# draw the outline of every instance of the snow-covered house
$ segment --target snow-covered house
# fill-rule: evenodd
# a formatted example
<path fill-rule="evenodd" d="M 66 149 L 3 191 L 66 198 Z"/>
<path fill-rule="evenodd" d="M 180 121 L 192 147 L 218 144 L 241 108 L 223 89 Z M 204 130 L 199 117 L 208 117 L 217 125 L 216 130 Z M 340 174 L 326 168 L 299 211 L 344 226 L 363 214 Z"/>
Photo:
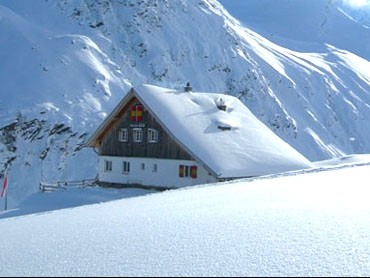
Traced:
<path fill-rule="evenodd" d="M 275 173 L 307 168 L 312 166 L 308 160 L 274 133 L 254 116 L 246 106 L 237 98 L 229 95 L 203 92 L 193 92 L 189 86 L 180 91 L 145 84 L 131 89 L 117 106 L 92 135 L 86 145 L 94 148 L 99 155 L 99 181 L 107 183 L 167 187 L 172 188 Z"/>

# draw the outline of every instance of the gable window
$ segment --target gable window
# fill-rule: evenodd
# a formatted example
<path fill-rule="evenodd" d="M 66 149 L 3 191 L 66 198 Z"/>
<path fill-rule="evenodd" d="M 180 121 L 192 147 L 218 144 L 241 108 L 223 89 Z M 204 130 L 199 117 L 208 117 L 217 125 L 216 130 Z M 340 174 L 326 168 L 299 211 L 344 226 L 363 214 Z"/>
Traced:
<path fill-rule="evenodd" d="M 158 141 L 158 131 L 156 129 L 150 128 L 148 130 L 148 142 L 151 143 L 157 143 Z"/>
<path fill-rule="evenodd" d="M 133 131 L 133 142 L 142 142 L 143 136 L 143 132 L 141 128 L 134 128 Z"/>
<path fill-rule="evenodd" d="M 104 163 L 104 171 L 107 172 L 108 172 L 112 171 L 112 161 L 108 160 L 105 160 Z"/>
<path fill-rule="evenodd" d="M 179 177 L 190 177 L 194 179 L 197 178 L 197 166 L 193 165 L 194 166 L 183 165 L 179 165 Z"/>
<path fill-rule="evenodd" d="M 123 165 L 122 172 L 125 173 L 129 173 L 130 171 L 130 162 L 126 161 L 123 161 L 122 167 Z"/>
<path fill-rule="evenodd" d="M 128 142 L 128 129 L 126 128 L 121 128 L 119 131 L 119 141 L 122 142 Z"/>

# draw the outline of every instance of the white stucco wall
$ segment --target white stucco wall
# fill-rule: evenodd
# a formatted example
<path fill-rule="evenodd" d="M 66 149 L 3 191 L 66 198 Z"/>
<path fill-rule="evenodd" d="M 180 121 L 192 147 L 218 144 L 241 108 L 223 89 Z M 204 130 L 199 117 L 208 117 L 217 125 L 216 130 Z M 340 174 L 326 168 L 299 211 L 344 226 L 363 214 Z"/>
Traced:
<path fill-rule="evenodd" d="M 145 185 L 171 187 L 179 187 L 216 182 L 217 180 L 200 165 L 194 161 L 145 158 L 122 157 L 102 156 L 99 159 L 99 180 L 105 182 L 127 184 L 133 184 L 133 183 Z M 179 165 L 197 166 L 197 178 L 185 177 L 179 177 Z M 123 173 L 123 162 L 125 161 L 130 162 L 130 173 Z M 105 161 L 112 161 L 112 171 L 105 171 Z M 156 163 L 157 167 L 157 170 L 153 172 L 153 168 Z M 146 168 L 142 169 L 142 164 L 144 164 Z"/>

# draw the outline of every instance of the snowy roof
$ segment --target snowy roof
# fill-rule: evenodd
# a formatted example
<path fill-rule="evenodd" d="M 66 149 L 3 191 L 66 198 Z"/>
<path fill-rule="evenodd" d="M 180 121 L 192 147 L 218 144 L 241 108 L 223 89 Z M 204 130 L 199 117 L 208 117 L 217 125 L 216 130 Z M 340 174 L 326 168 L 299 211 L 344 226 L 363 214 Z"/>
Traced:
<path fill-rule="evenodd" d="M 178 91 L 146 84 L 133 88 L 132 92 L 172 137 L 201 164 L 220 178 L 226 178 L 256 176 L 295 170 L 304 168 L 313 167 L 307 159 L 279 137 L 253 115 L 249 109 L 237 98 L 229 95 L 213 93 L 186 91 Z M 131 96 L 126 96 L 90 139 L 88 145 L 100 134 L 107 125 L 124 106 Z M 226 104 L 226 110 L 218 109 L 217 104 Z"/>

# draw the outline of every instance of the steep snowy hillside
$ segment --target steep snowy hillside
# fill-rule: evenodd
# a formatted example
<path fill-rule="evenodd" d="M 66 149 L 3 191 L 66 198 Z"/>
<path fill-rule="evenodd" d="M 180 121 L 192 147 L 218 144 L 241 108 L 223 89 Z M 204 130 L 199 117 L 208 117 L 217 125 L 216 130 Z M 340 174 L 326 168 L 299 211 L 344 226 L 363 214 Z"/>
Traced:
<path fill-rule="evenodd" d="M 2 63 L 0 70 L 0 95 L 3 100 L 0 110 L 0 150 L 3 173 L 7 168 L 14 191 L 9 191 L 10 207 L 37 189 L 39 181 L 92 178 L 96 175 L 97 158 L 94 151 L 82 148 L 86 138 L 113 108 L 132 85 L 147 83 L 177 89 L 182 88 L 188 80 L 199 91 L 225 92 L 239 97 L 255 115 L 280 136 L 311 160 L 330 158 L 343 154 L 370 152 L 369 129 L 367 121 L 370 117 L 370 78 L 368 58 L 354 49 L 368 50 L 368 44 L 363 39 L 370 32 L 346 21 L 348 17 L 333 4 L 330 8 L 330 16 L 326 17 L 326 26 L 330 26 L 330 41 L 321 40 L 319 44 L 294 40 L 290 46 L 285 39 L 283 46 L 266 39 L 254 30 L 243 27 L 215 0 L 138 1 L 134 0 L 67 0 L 45 1 L 2 0 L 0 4 L 0 56 Z M 269 14 L 261 14 L 260 22 L 278 22 Z M 291 15 L 302 13 L 301 7 L 292 6 L 287 12 Z M 307 1 L 305 8 L 314 8 L 323 1 Z M 342 34 L 361 35 L 361 40 L 349 39 Z M 351 44 L 353 48 L 336 45 L 336 40 Z M 296 24 L 296 19 L 289 22 L 289 17 L 284 17 L 291 26 L 307 26 Z M 305 30 L 297 28 L 292 34 L 303 34 Z M 258 5 L 254 0 L 255 5 L 249 8 L 258 12 Z M 332 26 L 341 21 L 340 30 Z M 317 25 L 315 16 L 312 20 Z"/>
<path fill-rule="evenodd" d="M 36 191 L 40 181 L 51 181 L 63 179 L 77 179 L 92 178 L 96 175 L 95 166 L 96 159 L 95 154 L 81 149 L 92 128 L 106 116 L 106 111 L 122 98 L 123 94 L 130 86 L 122 77 L 118 67 L 89 37 L 76 32 L 60 31 L 56 32 L 43 25 L 4 6 L 0 6 L 0 27 L 1 39 L 0 56 L 2 61 L 1 74 L 1 93 L 2 105 L 0 109 L 1 127 L 0 144 L 2 173 L 8 171 L 11 188 L 9 192 L 10 205 Z M 59 17 L 59 10 L 39 10 L 40 15 L 47 16 L 46 22 L 52 22 Z M 31 6 L 22 1 L 10 2 L 25 11 L 33 11 Z M 38 18 L 38 13 L 31 12 L 32 17 Z M 62 17 L 58 29 L 66 19 Z M 46 4 L 40 3 L 39 8 Z"/>
<path fill-rule="evenodd" d="M 366 138 L 369 130 L 363 128 L 369 115 L 369 86 L 370 76 L 365 69 L 370 67 L 369 61 L 370 45 L 370 30 L 361 15 L 366 13 L 370 16 L 369 4 L 362 10 L 355 10 L 340 0 L 329 1 L 323 0 L 306 1 L 302 0 L 293 1 L 283 0 L 277 5 L 273 0 L 230 1 L 222 0 L 226 7 L 240 19 L 242 24 L 253 29 L 245 29 L 240 33 L 247 33 L 244 37 L 252 50 L 251 55 L 257 55 L 258 64 L 263 68 L 263 76 L 269 79 L 271 89 L 273 93 L 282 104 L 282 111 L 286 110 L 296 123 L 298 128 L 297 135 L 306 137 L 295 141 L 289 138 L 279 130 L 275 131 L 301 151 L 305 155 L 314 160 L 324 157 L 333 157 L 346 153 L 359 153 L 368 152 L 369 147 Z M 281 79 L 271 72 L 271 67 L 282 75 Z M 265 121 L 273 124 L 270 115 Z M 291 103 L 297 108 L 288 107 Z M 281 113 L 276 112 L 277 119 Z M 286 85 L 287 80 L 293 81 Z M 257 35 L 252 30 L 260 32 Z"/>
<path fill-rule="evenodd" d="M 303 0 L 280 0 L 278 5 L 272 0 L 252 0 L 244 1 L 238 0 L 234 1 L 224 0 L 219 0 L 231 14 L 236 17 L 246 26 L 252 29 L 272 41 L 279 44 L 298 51 L 315 52 L 326 52 L 325 44 L 333 45 L 338 48 L 344 49 L 362 57 L 366 59 L 370 59 L 370 38 L 369 34 L 370 22 L 370 2 L 351 0 L 313 0 L 309 1 Z M 357 3 L 357 7 L 353 5 Z"/>

